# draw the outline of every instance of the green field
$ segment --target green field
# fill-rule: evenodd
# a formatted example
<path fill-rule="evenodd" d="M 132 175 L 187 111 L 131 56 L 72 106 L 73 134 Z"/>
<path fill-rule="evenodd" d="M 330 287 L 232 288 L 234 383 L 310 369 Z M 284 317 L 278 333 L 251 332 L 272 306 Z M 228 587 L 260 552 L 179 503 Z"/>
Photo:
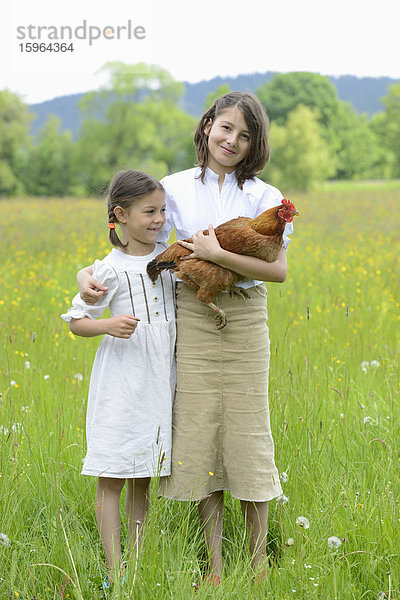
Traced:
<path fill-rule="evenodd" d="M 224 536 L 225 579 L 216 592 L 195 591 L 191 584 L 198 581 L 206 559 L 196 506 L 154 498 L 147 527 L 145 545 L 137 563 L 129 562 L 128 585 L 115 596 L 142 600 L 203 598 L 252 599 L 394 599 L 400 596 L 400 562 L 397 544 L 400 537 L 399 487 L 400 455 L 399 440 L 400 220 L 400 185 L 369 184 L 327 185 L 311 194 L 288 194 L 300 212 L 288 251 L 289 271 L 285 284 L 268 284 L 271 346 L 270 407 L 278 470 L 288 474 L 283 486 L 287 504 L 270 503 L 269 553 L 274 566 L 268 581 L 254 586 L 239 504 L 227 496 Z M 0 570 L 0 600 L 14 598 L 29 600 L 76 598 L 91 600 L 104 597 L 98 586 L 106 571 L 94 515 L 95 480 L 79 475 L 85 451 L 85 411 L 91 364 L 99 340 L 74 338 L 59 315 L 67 309 L 76 290 L 76 270 L 108 252 L 105 201 L 85 199 L 2 199 L 1 203 L 0 296 L 0 534 Z M 297 516 L 307 517 L 311 526 L 305 530 L 295 524 Z M 338 549 L 330 549 L 327 540 L 334 535 L 342 541 Z"/>

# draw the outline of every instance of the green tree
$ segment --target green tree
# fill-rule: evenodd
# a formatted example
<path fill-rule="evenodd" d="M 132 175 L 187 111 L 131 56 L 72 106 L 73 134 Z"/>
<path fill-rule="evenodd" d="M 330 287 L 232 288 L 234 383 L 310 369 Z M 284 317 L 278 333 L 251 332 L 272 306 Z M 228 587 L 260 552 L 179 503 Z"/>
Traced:
<path fill-rule="evenodd" d="M 372 128 L 379 139 L 382 147 L 385 151 L 385 162 L 386 166 L 390 165 L 390 170 L 393 177 L 400 177 L 400 82 L 390 86 L 387 96 L 383 98 L 382 102 L 385 108 L 384 113 L 375 116 L 372 120 Z"/>
<path fill-rule="evenodd" d="M 22 191 L 22 187 L 18 177 L 21 159 L 23 153 L 30 143 L 29 130 L 29 125 L 32 118 L 28 111 L 28 107 L 21 99 L 18 95 L 13 93 L 8 90 L 0 91 L 0 194 L 13 194 Z"/>
<path fill-rule="evenodd" d="M 204 110 L 207 111 L 213 104 L 215 100 L 221 96 L 226 94 L 230 92 L 230 88 L 228 84 L 223 84 L 219 86 L 215 92 L 211 92 L 207 94 L 204 105 Z"/>
<path fill-rule="evenodd" d="M 292 111 L 300 104 L 318 111 L 319 121 L 323 126 L 328 127 L 332 119 L 336 115 L 340 101 L 335 88 L 328 78 L 319 74 L 307 72 L 290 72 L 292 73 L 276 74 L 270 82 L 264 84 L 257 90 L 257 94 L 271 121 L 279 125 L 284 125 Z"/>
<path fill-rule="evenodd" d="M 116 170 L 126 168 L 134 168 L 146 171 L 159 178 L 172 171 L 191 167 L 194 161 L 194 154 L 191 133 L 196 120 L 180 109 L 178 104 L 184 90 L 183 84 L 175 82 L 169 73 L 157 66 L 144 64 L 132 65 L 114 62 L 108 63 L 105 67 L 109 74 L 109 82 L 101 92 L 92 92 L 84 97 L 81 106 L 87 116 L 83 124 L 78 145 L 78 155 L 82 170 L 84 183 L 89 192 L 102 191 Z M 100 122 L 99 114 L 105 115 Z"/>
<path fill-rule="evenodd" d="M 334 144 L 336 160 L 336 177 L 339 179 L 350 179 L 366 177 L 370 177 L 373 172 L 374 168 L 379 162 L 381 156 L 380 152 L 378 139 L 374 133 L 369 122 L 365 116 L 359 116 L 349 103 L 341 102 L 338 108 L 338 112 L 331 125 L 332 129 L 332 134 L 331 139 L 335 139 Z"/>
<path fill-rule="evenodd" d="M 318 182 L 324 181 L 334 173 L 334 161 L 327 143 L 323 137 L 318 119 L 319 115 L 307 106 L 299 105 L 289 114 L 285 127 L 272 123 L 270 139 L 271 147 L 271 159 L 261 174 L 261 178 L 282 189 L 308 190 Z"/>
<path fill-rule="evenodd" d="M 370 123 L 370 127 L 375 136 L 378 141 L 378 155 L 372 171 L 372 177 L 383 179 L 394 177 L 396 172 L 397 172 L 396 157 L 394 153 L 390 148 L 387 141 L 389 136 L 387 136 L 388 121 L 385 112 L 381 112 L 372 116 Z"/>
<path fill-rule="evenodd" d="M 70 194 L 72 185 L 72 171 L 73 151 L 72 134 L 68 131 L 60 132 L 60 119 L 51 114 L 39 135 L 39 143 L 28 152 L 23 172 L 23 180 L 26 191 L 30 194 L 52 196 L 56 195 L 63 196 Z"/>

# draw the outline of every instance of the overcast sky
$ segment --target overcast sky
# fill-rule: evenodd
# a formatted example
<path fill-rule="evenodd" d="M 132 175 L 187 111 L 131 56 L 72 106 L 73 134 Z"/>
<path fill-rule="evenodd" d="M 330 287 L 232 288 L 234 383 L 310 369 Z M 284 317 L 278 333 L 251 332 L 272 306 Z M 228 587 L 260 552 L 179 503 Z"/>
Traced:
<path fill-rule="evenodd" d="M 98 0 L 69 0 L 65 2 L 45 0 L 3 0 L 0 10 L 0 89 L 7 88 L 22 95 L 25 102 L 32 103 L 98 88 L 105 79 L 98 71 L 106 62 L 116 60 L 132 64 L 139 62 L 156 64 L 168 70 L 176 80 L 195 82 L 217 76 L 270 71 L 284 72 L 306 70 L 326 75 L 387 76 L 400 80 L 399 40 L 400 22 L 400 0 L 273 0 L 197 0 L 143 0 L 139 3 L 131 0 L 109 0 L 103 7 Z M 66 36 L 70 28 L 75 38 L 71 40 L 75 51 L 62 53 L 50 52 L 27 53 L 25 43 L 30 42 L 57 42 L 56 37 L 61 35 L 61 26 Z M 99 39 L 89 40 L 89 27 L 94 38 L 101 31 Z"/>

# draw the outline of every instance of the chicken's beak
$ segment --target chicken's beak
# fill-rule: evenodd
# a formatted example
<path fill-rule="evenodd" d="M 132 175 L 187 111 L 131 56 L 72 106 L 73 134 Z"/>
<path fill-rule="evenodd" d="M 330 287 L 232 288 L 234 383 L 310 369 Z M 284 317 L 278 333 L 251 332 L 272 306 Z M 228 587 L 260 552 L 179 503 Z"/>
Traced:
<path fill-rule="evenodd" d="M 294 212 L 294 216 L 296 216 L 300 214 L 297 210 Z"/>

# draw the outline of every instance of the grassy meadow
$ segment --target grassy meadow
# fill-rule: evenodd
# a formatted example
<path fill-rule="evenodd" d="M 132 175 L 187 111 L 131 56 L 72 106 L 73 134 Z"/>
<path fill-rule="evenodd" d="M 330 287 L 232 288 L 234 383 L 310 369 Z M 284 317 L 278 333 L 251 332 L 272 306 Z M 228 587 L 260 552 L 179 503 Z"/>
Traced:
<path fill-rule="evenodd" d="M 195 505 L 154 498 L 147 526 L 145 545 L 137 561 L 128 562 L 128 583 L 111 597 L 118 598 L 188 600 L 192 598 L 342 600 L 399 599 L 400 593 L 399 427 L 400 233 L 400 184 L 330 184 L 310 194 L 286 193 L 300 212 L 288 251 L 289 271 L 285 284 L 268 284 L 271 347 L 270 410 L 278 465 L 285 497 L 270 503 L 269 555 L 273 568 L 267 581 L 254 585 L 239 504 L 227 495 L 224 535 L 225 579 L 216 591 L 191 586 L 200 580 L 206 557 Z M 79 475 L 85 451 L 86 398 L 93 357 L 99 340 L 73 337 L 59 315 L 69 307 L 76 290 L 76 270 L 109 252 L 104 200 L 40 199 L 0 199 L 1 227 L 0 282 L 0 600 L 106 599 L 99 587 L 106 569 L 94 518 L 95 479 Z M 295 524 L 298 516 L 308 519 L 308 529 Z"/>

